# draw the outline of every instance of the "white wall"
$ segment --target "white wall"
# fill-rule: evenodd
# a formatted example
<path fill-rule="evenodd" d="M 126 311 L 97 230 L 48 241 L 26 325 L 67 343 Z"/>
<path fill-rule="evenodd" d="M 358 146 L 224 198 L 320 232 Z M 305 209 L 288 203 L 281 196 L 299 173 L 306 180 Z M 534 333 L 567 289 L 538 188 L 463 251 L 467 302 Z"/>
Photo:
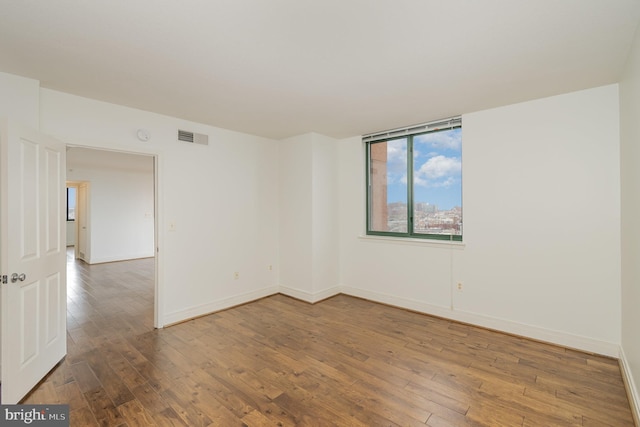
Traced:
<path fill-rule="evenodd" d="M 338 148 L 336 140 L 319 134 L 313 134 L 312 151 L 312 222 L 313 282 L 314 301 L 326 298 L 340 292 L 339 285 L 339 254 L 338 179 L 337 175 L 338 167 Z"/>
<path fill-rule="evenodd" d="M 345 290 L 349 293 L 410 308 L 583 349 L 616 355 L 620 338 L 620 278 L 619 137 L 617 84 L 470 114 L 463 116 L 463 178 L 464 244 L 404 243 L 358 237 L 364 233 L 364 156 L 362 142 L 357 138 L 342 141 L 340 151 L 341 280 Z M 454 289 L 458 282 L 463 284 L 462 292 Z"/>
<path fill-rule="evenodd" d="M 622 349 L 621 360 L 632 390 L 632 401 L 635 405 L 636 417 L 640 419 L 640 270 L 640 119 L 640 32 L 637 32 L 628 62 L 620 84 L 621 140 L 621 187 L 622 209 Z"/>
<path fill-rule="evenodd" d="M 39 81 L 5 73 L 0 72 L 0 117 L 7 117 L 37 130 L 39 127 Z"/>
<path fill-rule="evenodd" d="M 67 180 L 90 182 L 88 205 L 90 217 L 87 231 L 91 236 L 87 262 L 91 264 L 154 256 L 154 193 L 153 158 L 149 157 L 145 159 L 151 164 L 150 171 L 139 171 L 103 168 L 90 168 L 68 167 Z"/>
<path fill-rule="evenodd" d="M 313 300 L 312 245 L 312 177 L 311 172 L 312 155 L 312 135 L 308 134 L 283 140 L 279 144 L 279 213 L 280 283 L 283 292 L 294 297 L 309 300 Z"/>
<path fill-rule="evenodd" d="M 66 224 L 66 242 L 67 246 L 74 246 L 76 243 L 76 222 L 74 221 L 67 221 Z"/>
<path fill-rule="evenodd" d="M 100 102 L 55 91 L 41 89 L 41 132 L 54 136 L 69 144 L 159 155 L 159 194 L 157 218 L 160 232 L 159 273 L 162 280 L 161 323 L 166 324 L 213 311 L 277 292 L 278 274 L 278 202 L 277 143 L 270 140 L 111 104 Z M 209 134 L 209 146 L 177 142 L 177 128 Z M 151 140 L 143 144 L 135 136 L 138 128 L 149 129 Z M 169 223 L 175 224 L 175 231 L 168 231 Z M 239 272 L 239 279 L 234 279 L 234 272 Z M 267 265 L 275 268 L 269 272 Z"/>
<path fill-rule="evenodd" d="M 573 336 L 578 343 L 582 339 L 618 345 L 620 339 L 620 234 L 618 86 L 612 85 L 463 116 L 464 229 L 466 245 L 462 269 L 465 291 L 456 295 L 456 308 L 463 311 L 482 314 Z"/>
<path fill-rule="evenodd" d="M 280 223 L 280 238 L 281 292 L 311 302 L 320 300 L 339 292 L 338 251 L 337 159 L 337 146 L 335 140 L 321 135 L 311 133 L 282 140 L 279 147 Z"/>

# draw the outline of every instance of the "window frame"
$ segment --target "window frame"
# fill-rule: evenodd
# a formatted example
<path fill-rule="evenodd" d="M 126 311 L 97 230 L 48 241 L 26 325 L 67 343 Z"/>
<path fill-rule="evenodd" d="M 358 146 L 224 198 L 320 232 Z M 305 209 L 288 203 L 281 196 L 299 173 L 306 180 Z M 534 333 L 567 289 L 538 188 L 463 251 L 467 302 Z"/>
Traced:
<path fill-rule="evenodd" d="M 75 216 L 74 214 L 74 218 L 70 218 L 69 215 L 69 192 L 70 188 L 73 188 L 75 191 L 74 198 L 76 197 L 77 193 L 77 187 L 70 186 L 67 186 L 66 189 L 66 221 L 68 222 L 75 221 Z"/>
<path fill-rule="evenodd" d="M 461 227 L 461 235 L 447 234 L 442 234 L 420 233 L 414 231 L 414 193 L 413 189 L 414 185 L 414 158 L 413 154 L 414 138 L 425 134 L 462 128 L 462 124 L 459 118 L 450 119 L 448 126 L 441 127 L 429 128 L 430 124 L 413 127 L 407 130 L 414 132 L 403 132 L 403 130 L 398 130 L 380 133 L 375 136 L 384 136 L 376 138 L 369 136 L 362 137 L 365 147 L 366 200 L 366 235 L 405 238 L 414 238 L 428 240 L 463 242 L 463 231 Z M 394 141 L 394 140 L 407 139 L 407 160 L 406 164 L 407 180 L 407 232 L 379 231 L 371 229 L 371 219 L 372 215 L 371 208 L 372 191 L 371 172 L 371 148 L 372 144 Z M 436 125 L 444 123 L 440 121 Z M 461 218 L 461 225 L 463 222 L 463 218 Z"/>

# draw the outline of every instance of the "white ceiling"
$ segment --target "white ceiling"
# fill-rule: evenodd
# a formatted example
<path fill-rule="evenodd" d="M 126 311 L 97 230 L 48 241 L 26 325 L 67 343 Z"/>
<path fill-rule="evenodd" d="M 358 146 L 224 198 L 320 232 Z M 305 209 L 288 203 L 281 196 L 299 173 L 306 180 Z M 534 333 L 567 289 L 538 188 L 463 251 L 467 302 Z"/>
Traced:
<path fill-rule="evenodd" d="M 340 138 L 424 122 L 464 113 L 616 82 L 628 55 L 640 14 L 640 0 L 169 0 L 99 1 L 71 0 L 0 0 L 0 70 L 40 80 L 41 86 L 70 93 L 276 139 L 312 132 Z"/>

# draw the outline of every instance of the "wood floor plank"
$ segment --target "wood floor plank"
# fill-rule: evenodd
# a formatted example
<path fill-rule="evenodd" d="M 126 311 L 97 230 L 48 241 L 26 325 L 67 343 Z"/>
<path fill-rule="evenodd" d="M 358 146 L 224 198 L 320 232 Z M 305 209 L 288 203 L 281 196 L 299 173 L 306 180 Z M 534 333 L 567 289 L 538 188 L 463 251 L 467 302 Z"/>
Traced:
<path fill-rule="evenodd" d="M 269 416 L 281 419 L 281 421 L 293 421 L 288 418 L 286 413 L 281 408 L 274 404 L 274 399 L 282 393 L 282 390 L 269 396 L 265 393 L 266 388 L 262 386 L 263 382 L 257 376 L 252 375 L 252 383 L 258 385 L 256 388 L 242 379 L 247 376 L 244 371 L 233 369 L 228 369 L 211 366 L 197 373 L 192 379 L 197 383 L 206 388 L 213 382 L 215 391 L 214 396 L 219 402 L 229 410 L 237 414 L 239 418 L 243 418 L 247 414 L 257 409 L 265 413 L 273 414 Z M 270 389 L 275 390 L 278 388 L 270 384 Z"/>
<path fill-rule="evenodd" d="M 148 384 L 142 384 L 132 389 L 132 393 L 133 393 L 138 402 L 152 414 L 160 413 L 166 410 L 169 406 L 156 391 Z"/>
<path fill-rule="evenodd" d="M 173 389 L 169 389 L 162 392 L 161 395 L 163 398 L 183 421 L 185 425 L 196 427 L 207 426 L 211 424 L 212 420 L 200 409 L 196 407 L 190 399 L 189 394 L 184 393 L 179 389 L 175 391 Z"/>
<path fill-rule="evenodd" d="M 418 395 L 427 397 L 430 400 L 461 414 L 466 414 L 470 407 L 471 396 L 462 394 L 442 392 L 443 386 L 433 386 L 437 384 L 436 382 L 432 382 L 428 385 L 425 383 L 419 384 L 411 382 L 404 388 L 409 392 Z"/>
<path fill-rule="evenodd" d="M 242 424 L 247 427 L 257 427 L 271 425 L 286 425 L 281 423 L 275 424 L 269 417 L 258 410 L 254 410 L 249 413 L 245 415 L 241 418 Z"/>
<path fill-rule="evenodd" d="M 45 404 L 49 403 L 54 404 L 62 403 L 56 390 L 54 383 L 47 381 L 35 390 L 25 399 L 25 403 L 36 404 Z"/>
<path fill-rule="evenodd" d="M 141 403 L 135 400 L 131 400 L 124 403 L 117 408 L 126 423 L 130 427 L 140 427 L 155 426 L 155 422 L 149 412 L 143 407 Z"/>
<path fill-rule="evenodd" d="M 70 366 L 74 376 L 74 377 L 80 388 L 83 393 L 101 387 L 100 382 L 91 369 L 86 361 L 83 361 Z"/>
<path fill-rule="evenodd" d="M 474 402 L 467 413 L 465 418 L 470 421 L 479 425 L 488 426 L 522 426 L 524 420 L 523 416 L 515 412 L 510 408 L 488 401 L 483 401 L 481 402 Z"/>
<path fill-rule="evenodd" d="M 25 398 L 24 403 L 69 403 L 72 426 L 294 426 L 429 426 L 433 427 L 558 426 L 634 426 L 629 404 L 617 360 L 407 311 L 343 295 L 336 296 L 312 305 L 279 294 L 160 330 L 153 330 L 153 258 L 89 266 L 68 256 L 68 356 Z"/>
<path fill-rule="evenodd" d="M 86 406 L 84 406 L 77 408 L 70 410 L 70 426 L 80 426 L 87 427 L 100 426 L 93 413 L 90 408 Z"/>
<path fill-rule="evenodd" d="M 175 411 L 171 408 L 168 408 L 160 412 L 152 415 L 153 419 L 157 427 L 189 427 Z"/>
<path fill-rule="evenodd" d="M 56 390 L 58 396 L 61 403 L 67 404 L 72 408 L 80 408 L 87 405 L 87 402 L 77 383 L 76 382 L 72 382 L 57 387 Z M 45 403 L 51 403 L 50 401 Z"/>
<path fill-rule="evenodd" d="M 84 396 L 90 408 L 98 422 L 104 425 L 119 425 L 125 422 L 124 420 L 107 393 L 101 386 L 84 393 Z"/>
<path fill-rule="evenodd" d="M 572 412 L 577 415 L 585 416 L 591 419 L 598 420 L 605 424 L 612 423 L 619 426 L 628 425 L 633 426 L 633 421 L 628 418 L 629 411 L 620 410 L 624 407 L 605 405 L 599 405 L 592 401 L 592 404 L 585 404 L 586 400 L 578 398 L 572 398 L 550 397 L 548 393 L 539 391 L 534 388 L 528 388 L 525 392 L 525 396 L 543 402 L 548 406 L 553 405 L 562 411 L 568 413 Z"/>
<path fill-rule="evenodd" d="M 121 356 L 107 361 L 109 365 L 122 382 L 131 390 L 139 386 L 146 384 L 147 380 L 123 357 Z"/>
<path fill-rule="evenodd" d="M 91 369 L 94 372 L 102 387 L 109 396 L 115 406 L 120 406 L 125 403 L 134 399 L 133 395 L 129 389 L 119 376 L 112 370 L 106 360 L 98 350 L 93 350 L 85 354 L 85 358 Z"/>

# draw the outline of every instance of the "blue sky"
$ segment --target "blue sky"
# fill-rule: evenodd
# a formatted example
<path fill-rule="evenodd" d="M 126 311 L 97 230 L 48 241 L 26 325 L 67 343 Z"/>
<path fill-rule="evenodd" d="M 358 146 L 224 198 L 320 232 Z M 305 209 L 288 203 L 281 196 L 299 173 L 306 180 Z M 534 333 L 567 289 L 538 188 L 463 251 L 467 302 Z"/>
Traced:
<path fill-rule="evenodd" d="M 424 202 L 437 205 L 440 210 L 446 210 L 456 206 L 461 206 L 461 128 L 414 136 L 414 202 Z M 406 189 L 407 177 L 406 173 L 407 145 L 407 139 L 389 141 L 387 148 L 388 160 L 387 178 L 388 188 L 388 202 L 406 202 Z"/>
<path fill-rule="evenodd" d="M 68 187 L 68 199 L 67 204 L 68 208 L 67 217 L 69 217 L 69 212 L 71 212 L 74 219 L 75 219 L 76 194 L 76 188 L 74 187 Z"/>

